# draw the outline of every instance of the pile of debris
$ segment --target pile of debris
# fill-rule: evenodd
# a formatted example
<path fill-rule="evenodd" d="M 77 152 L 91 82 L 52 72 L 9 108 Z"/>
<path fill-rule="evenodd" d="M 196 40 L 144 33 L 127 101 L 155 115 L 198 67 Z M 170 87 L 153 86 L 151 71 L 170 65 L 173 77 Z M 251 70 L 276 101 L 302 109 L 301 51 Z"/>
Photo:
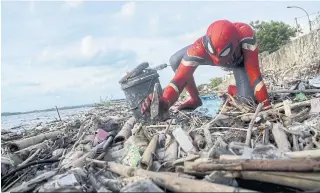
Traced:
<path fill-rule="evenodd" d="M 170 109 L 170 119 L 152 125 L 137 121 L 126 104 L 117 103 L 106 107 L 97 107 L 73 120 L 54 121 L 45 125 L 41 125 L 21 135 L 15 135 L 10 132 L 2 133 L 2 148 L 1 173 L 2 191 L 15 192 L 22 191 L 45 192 L 160 192 L 168 191 L 175 192 L 250 192 L 259 191 L 263 192 L 300 191 L 319 191 L 320 177 L 320 99 L 319 90 L 304 88 L 299 83 L 296 87 L 283 91 L 276 91 L 270 92 L 273 103 L 272 109 L 262 111 L 262 104 L 257 105 L 249 101 L 245 104 L 239 103 L 239 99 L 228 96 L 215 117 L 200 116 L 191 112 L 185 112 L 179 111 L 174 108 Z"/>

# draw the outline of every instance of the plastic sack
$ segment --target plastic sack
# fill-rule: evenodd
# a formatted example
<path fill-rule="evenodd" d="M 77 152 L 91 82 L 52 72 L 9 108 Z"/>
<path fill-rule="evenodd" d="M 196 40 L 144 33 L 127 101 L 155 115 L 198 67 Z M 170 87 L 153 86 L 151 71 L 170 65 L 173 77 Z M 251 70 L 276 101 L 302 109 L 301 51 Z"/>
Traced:
<path fill-rule="evenodd" d="M 316 76 L 318 77 L 315 77 L 309 80 L 309 84 L 312 86 L 317 87 L 315 88 L 320 88 L 320 76 Z"/>
<path fill-rule="evenodd" d="M 203 105 L 194 110 L 194 112 L 192 112 L 203 116 L 214 117 L 217 113 L 221 106 L 223 102 L 221 98 L 216 94 L 211 94 L 213 95 L 200 96 L 200 97 L 202 101 Z"/>

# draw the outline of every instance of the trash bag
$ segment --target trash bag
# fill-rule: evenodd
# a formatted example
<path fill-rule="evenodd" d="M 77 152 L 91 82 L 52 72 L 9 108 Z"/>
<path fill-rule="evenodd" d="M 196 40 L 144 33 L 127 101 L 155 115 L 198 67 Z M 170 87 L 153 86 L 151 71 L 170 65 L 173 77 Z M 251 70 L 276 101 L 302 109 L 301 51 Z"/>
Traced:
<path fill-rule="evenodd" d="M 320 88 L 320 76 L 316 76 L 318 77 L 314 77 L 314 78 L 309 80 L 309 84 L 314 87 L 319 88 Z"/>
<path fill-rule="evenodd" d="M 203 105 L 194 110 L 193 113 L 198 114 L 201 116 L 205 117 L 206 116 L 211 117 L 215 116 L 221 106 L 223 102 L 221 98 L 216 94 L 211 94 L 213 95 L 201 96 L 200 97 L 202 101 Z"/>

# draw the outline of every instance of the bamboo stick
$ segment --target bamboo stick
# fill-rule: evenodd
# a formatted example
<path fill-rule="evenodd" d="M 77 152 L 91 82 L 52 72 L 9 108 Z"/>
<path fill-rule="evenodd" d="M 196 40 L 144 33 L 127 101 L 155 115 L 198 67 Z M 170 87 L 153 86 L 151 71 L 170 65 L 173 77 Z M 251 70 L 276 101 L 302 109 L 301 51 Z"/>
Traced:
<path fill-rule="evenodd" d="M 188 171 L 204 172 L 216 170 L 233 171 L 279 171 L 302 172 L 308 172 L 319 171 L 320 165 L 320 161 L 312 160 L 306 160 L 302 161 L 298 159 L 299 160 L 211 160 L 207 162 L 200 163 L 190 162 L 184 162 L 184 168 Z"/>
<path fill-rule="evenodd" d="M 136 121 L 135 117 L 131 117 L 131 118 L 127 120 L 122 128 L 116 136 L 114 140 L 116 142 L 114 143 L 126 141 L 132 134 L 132 130 L 134 126 Z"/>
<path fill-rule="evenodd" d="M 155 172 L 143 170 L 144 169 L 133 168 L 116 163 L 112 162 L 108 162 L 108 163 L 96 160 L 88 159 L 86 160 L 92 162 L 99 164 L 101 168 L 107 164 L 109 170 L 118 174 L 122 176 L 129 177 L 138 176 L 151 178 L 156 184 L 171 191 L 176 192 L 256 192 L 250 190 L 218 184 L 180 177 L 173 174 L 173 176 L 167 172 Z"/>
<path fill-rule="evenodd" d="M 307 89 L 303 90 L 277 90 L 269 91 L 269 93 L 320 93 L 320 89 Z"/>
<path fill-rule="evenodd" d="M 7 146 L 8 145 L 10 149 L 14 151 L 15 150 L 17 151 L 28 147 L 34 145 L 38 144 L 44 141 L 44 140 L 54 138 L 64 133 L 60 131 L 52 131 L 54 132 L 50 132 L 27 138 L 11 142 L 8 142 Z"/>
<path fill-rule="evenodd" d="M 155 152 L 157 145 L 158 139 L 158 135 L 154 135 L 149 144 L 143 154 L 141 159 L 140 164 L 141 168 L 145 169 L 150 170 L 152 165 L 153 160 L 153 156 Z"/>
<path fill-rule="evenodd" d="M 294 159 L 295 157 L 295 159 L 304 158 L 320 158 L 320 149 L 315 149 L 317 150 L 308 150 L 293 152 L 286 152 L 283 154 L 289 157 Z"/>

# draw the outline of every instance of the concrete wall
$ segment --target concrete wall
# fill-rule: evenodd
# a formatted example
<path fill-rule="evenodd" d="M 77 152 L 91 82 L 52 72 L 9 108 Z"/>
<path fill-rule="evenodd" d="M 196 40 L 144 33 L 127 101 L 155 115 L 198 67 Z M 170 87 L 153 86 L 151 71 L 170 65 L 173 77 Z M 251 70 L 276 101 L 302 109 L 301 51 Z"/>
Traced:
<path fill-rule="evenodd" d="M 261 70 L 264 75 L 272 75 L 276 78 L 278 83 L 286 83 L 299 78 L 304 79 L 308 79 L 309 77 L 320 73 L 320 30 L 317 30 L 310 33 L 292 41 L 286 45 L 282 47 L 277 51 L 267 55 L 264 53 L 260 54 L 260 66 Z"/>

